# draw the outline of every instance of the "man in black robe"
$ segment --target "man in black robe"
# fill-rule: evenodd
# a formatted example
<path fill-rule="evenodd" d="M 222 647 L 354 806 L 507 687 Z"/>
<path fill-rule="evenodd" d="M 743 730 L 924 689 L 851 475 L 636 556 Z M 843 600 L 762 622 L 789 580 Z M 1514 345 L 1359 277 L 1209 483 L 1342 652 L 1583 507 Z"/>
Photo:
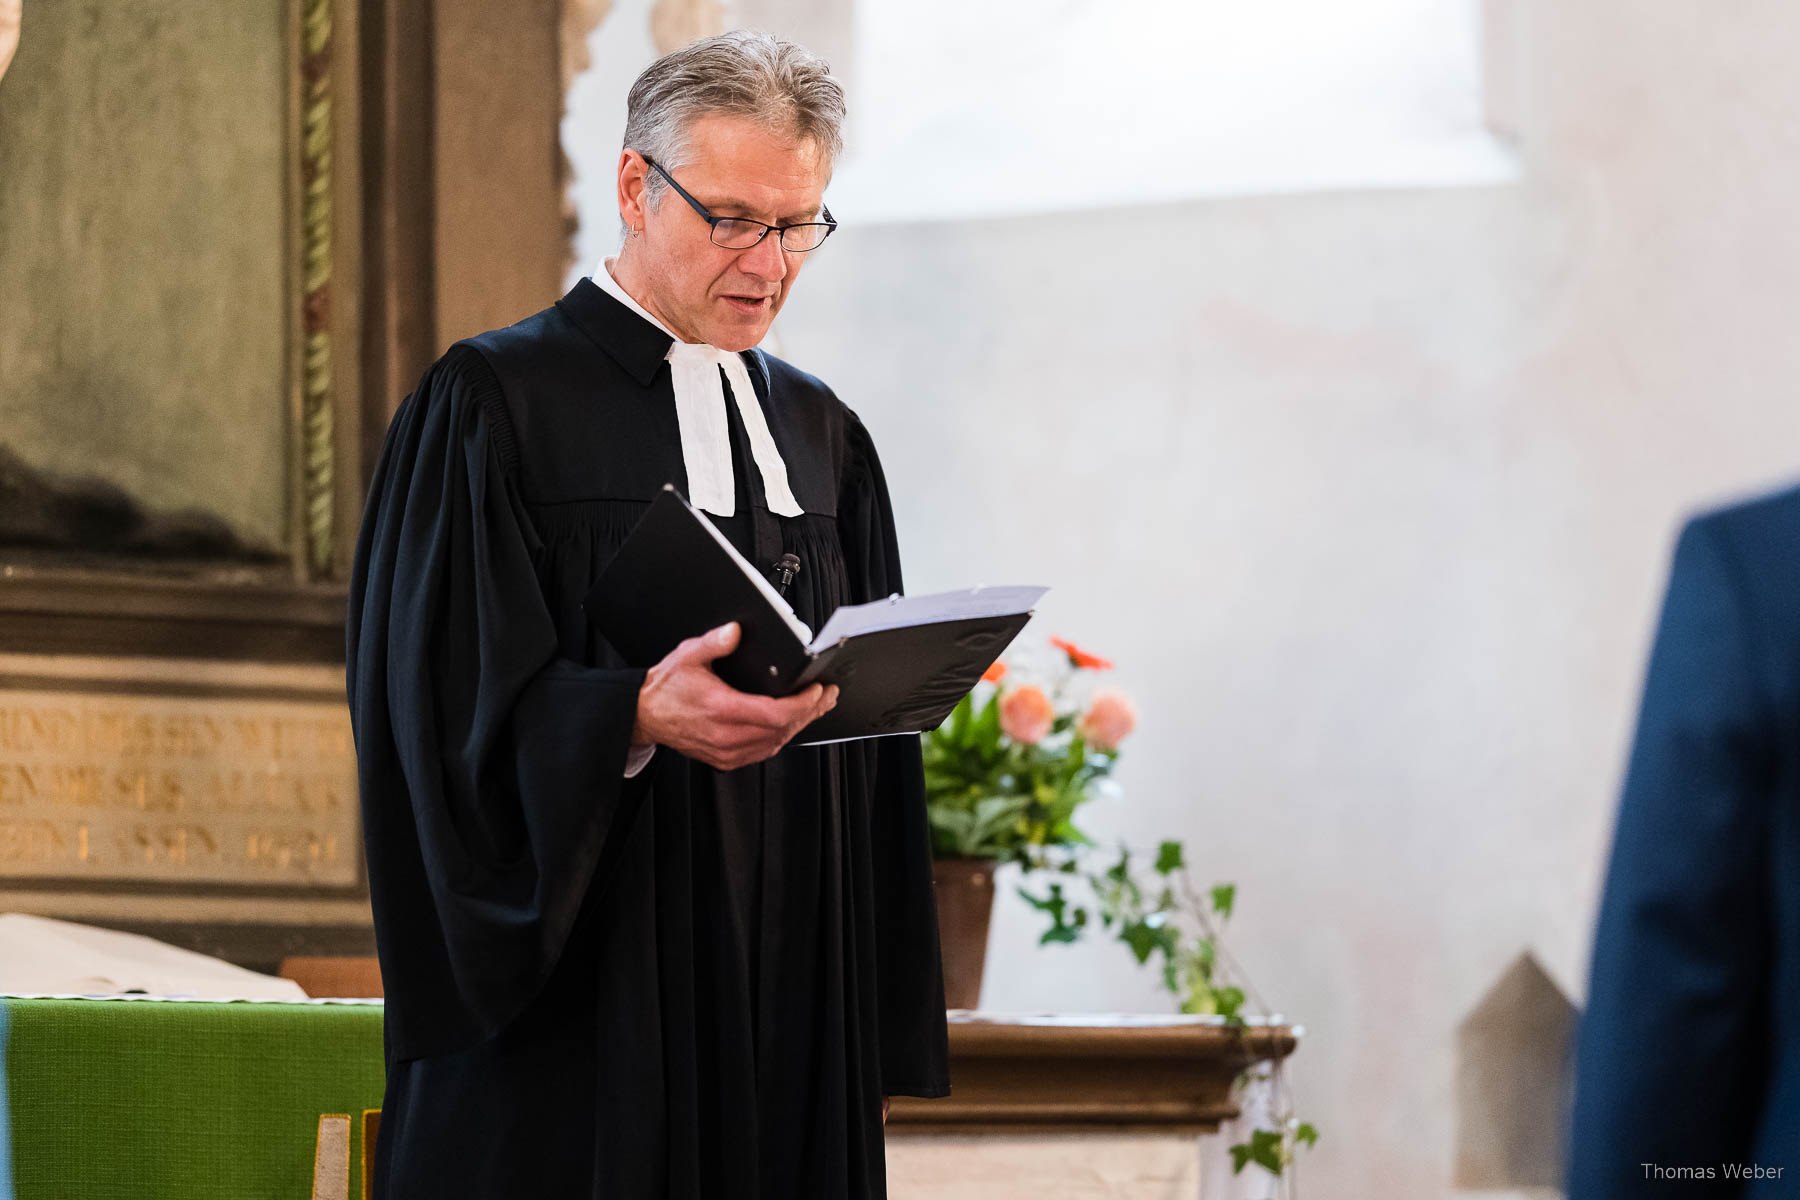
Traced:
<path fill-rule="evenodd" d="M 843 94 L 819 59 L 768 35 L 738 33 L 700 41 L 650 66 L 635 84 L 617 184 L 626 245 L 547 310 L 451 346 L 397 409 L 378 460 L 355 556 L 347 630 L 348 692 L 356 736 L 372 902 L 386 993 L 387 1088 L 375 1167 L 377 1197 L 829 1200 L 885 1196 L 885 1097 L 948 1095 L 945 1016 L 918 739 L 885 737 L 816 747 L 785 743 L 832 702 L 816 688 L 779 701 L 725 686 L 707 665 L 733 647 L 733 629 L 700 631 L 657 666 L 631 668 L 588 626 L 579 602 L 665 482 L 682 487 L 752 563 L 766 566 L 790 552 L 802 565 L 786 596 L 814 629 L 837 607 L 902 590 L 892 510 L 869 432 L 821 381 L 756 348 L 829 220 L 821 198 L 838 146 Z"/>

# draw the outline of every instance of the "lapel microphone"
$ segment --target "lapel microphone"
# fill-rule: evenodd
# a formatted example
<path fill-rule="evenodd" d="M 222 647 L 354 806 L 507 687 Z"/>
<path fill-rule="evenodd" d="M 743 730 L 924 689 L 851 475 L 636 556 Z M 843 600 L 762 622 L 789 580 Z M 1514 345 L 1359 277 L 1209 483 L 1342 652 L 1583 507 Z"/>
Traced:
<path fill-rule="evenodd" d="M 782 555 L 772 566 L 772 570 L 777 573 L 777 589 L 779 593 L 785 596 L 785 590 L 794 577 L 801 569 L 801 561 L 798 556 L 790 552 Z"/>

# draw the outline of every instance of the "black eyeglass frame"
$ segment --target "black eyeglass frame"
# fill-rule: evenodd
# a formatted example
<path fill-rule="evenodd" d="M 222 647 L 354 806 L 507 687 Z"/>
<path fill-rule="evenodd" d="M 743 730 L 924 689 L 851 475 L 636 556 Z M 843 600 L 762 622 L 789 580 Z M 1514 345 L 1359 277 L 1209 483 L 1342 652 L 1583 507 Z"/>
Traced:
<path fill-rule="evenodd" d="M 712 214 L 677 182 L 668 171 L 655 161 L 641 155 L 649 166 L 656 170 L 681 197 L 709 226 L 709 236 L 714 244 L 727 249 L 746 250 L 760 244 L 771 231 L 776 232 L 782 249 L 790 253 L 805 253 L 820 246 L 838 226 L 825 206 L 821 206 L 822 221 L 800 222 L 778 226 L 744 217 L 723 217 Z M 763 229 L 752 242 L 744 246 L 726 246 L 716 241 L 717 226 L 721 221 L 735 221 L 759 226 Z M 787 229 L 807 228 L 821 225 L 826 230 L 817 243 L 803 250 L 787 247 L 783 235 Z"/>

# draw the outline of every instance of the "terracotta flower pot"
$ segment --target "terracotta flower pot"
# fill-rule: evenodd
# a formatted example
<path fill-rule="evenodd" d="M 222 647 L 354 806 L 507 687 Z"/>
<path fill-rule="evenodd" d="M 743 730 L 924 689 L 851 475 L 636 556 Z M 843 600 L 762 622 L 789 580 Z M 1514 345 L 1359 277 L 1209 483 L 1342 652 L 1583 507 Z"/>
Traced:
<path fill-rule="evenodd" d="M 937 859 L 932 863 L 947 1008 L 974 1009 L 978 1007 L 994 893 L 994 862 L 986 859 Z"/>

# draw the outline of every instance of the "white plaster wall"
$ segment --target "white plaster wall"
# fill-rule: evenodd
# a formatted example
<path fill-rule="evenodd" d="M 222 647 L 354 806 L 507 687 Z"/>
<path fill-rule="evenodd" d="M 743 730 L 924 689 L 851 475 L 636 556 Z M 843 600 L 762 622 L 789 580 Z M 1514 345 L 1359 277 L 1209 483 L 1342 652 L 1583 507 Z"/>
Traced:
<path fill-rule="evenodd" d="M 1515 165 L 1484 125 L 1480 64 L 1481 0 L 1259 0 L 1254 5 L 1217 0 L 1084 0 L 1047 6 L 1042 0 L 854 0 L 855 71 L 845 149 L 831 183 L 832 211 L 850 222 L 1001 217 L 1228 194 L 1259 194 L 1366 186 L 1426 186 L 1512 178 Z"/>
<path fill-rule="evenodd" d="M 1411 1200 L 1450 1191 L 1454 1026 L 1520 950 L 1529 947 L 1577 1000 L 1635 694 L 1677 518 L 1691 508 L 1800 475 L 1800 339 L 1791 332 L 1800 295 L 1799 10 L 1772 0 L 1526 0 L 1517 105 L 1525 180 L 1505 187 L 1243 198 L 1051 216 L 843 229 L 810 264 L 780 321 L 781 353 L 828 381 L 874 430 L 896 499 L 909 590 L 1016 580 L 1054 585 L 1037 624 L 1115 658 L 1144 715 L 1120 770 L 1125 798 L 1088 824 L 1145 843 L 1181 835 L 1202 875 L 1240 884 L 1235 944 L 1262 990 L 1309 1030 L 1293 1072 L 1302 1111 L 1324 1131 L 1306 1164 L 1307 1194 Z M 994 921 L 985 1009 L 1157 1009 L 1168 1002 L 1120 946 L 1036 949 L 1034 916 L 1006 892 Z"/>

